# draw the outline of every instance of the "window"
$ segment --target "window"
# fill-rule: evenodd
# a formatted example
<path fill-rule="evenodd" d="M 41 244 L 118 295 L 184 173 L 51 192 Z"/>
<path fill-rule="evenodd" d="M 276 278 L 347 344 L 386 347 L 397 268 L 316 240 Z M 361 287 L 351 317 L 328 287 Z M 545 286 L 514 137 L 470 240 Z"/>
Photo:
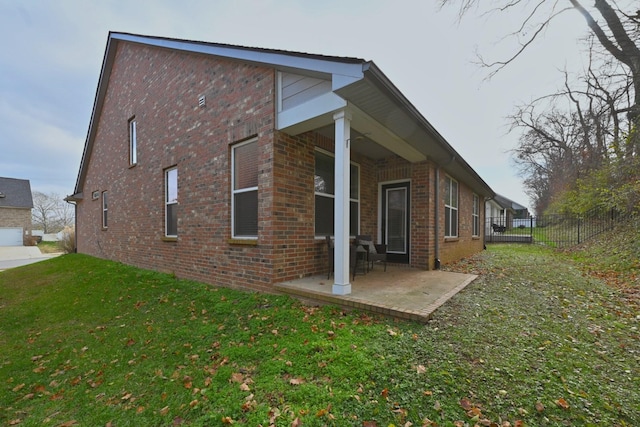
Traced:
<path fill-rule="evenodd" d="M 169 169 L 165 170 L 165 237 L 177 237 L 177 224 L 178 188 L 178 169 L 174 167 Z"/>
<path fill-rule="evenodd" d="M 458 237 L 458 182 L 446 175 L 445 180 L 445 237 Z"/>
<path fill-rule="evenodd" d="M 329 154 L 316 149 L 315 158 L 315 235 L 318 236 L 334 235 L 334 210 L 335 188 L 334 178 L 335 162 L 334 157 Z M 354 236 L 358 234 L 359 230 L 359 165 L 351 163 L 350 168 L 350 223 L 349 225 L 350 235 Z"/>
<path fill-rule="evenodd" d="M 131 166 L 137 164 L 137 139 L 136 122 L 135 117 L 129 120 L 129 162 Z"/>
<path fill-rule="evenodd" d="M 479 196 L 475 194 L 473 196 L 472 225 L 472 236 L 480 236 L 480 228 L 479 205 Z"/>
<path fill-rule="evenodd" d="M 101 193 L 102 197 L 102 226 L 103 228 L 107 228 L 108 224 L 108 202 L 107 191 L 104 191 Z"/>
<path fill-rule="evenodd" d="M 258 185 L 259 153 L 257 140 L 255 139 L 247 142 L 235 145 L 232 150 L 232 238 L 257 238 L 258 234 Z"/>

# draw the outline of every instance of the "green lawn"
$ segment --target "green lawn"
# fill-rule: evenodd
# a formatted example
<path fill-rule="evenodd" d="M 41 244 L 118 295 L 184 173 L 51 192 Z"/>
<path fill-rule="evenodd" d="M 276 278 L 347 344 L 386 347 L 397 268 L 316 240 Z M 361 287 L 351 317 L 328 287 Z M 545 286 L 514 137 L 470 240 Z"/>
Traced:
<path fill-rule="evenodd" d="M 346 313 L 336 307 L 308 307 L 288 297 L 242 292 L 209 286 L 77 254 L 66 255 L 0 273 L 0 424 L 27 426 L 163 426 L 168 425 L 335 426 L 444 426 L 503 425 L 552 426 L 581 425 L 640 426 L 640 314 L 637 307 L 626 303 L 619 292 L 586 275 L 568 256 L 532 245 L 493 245 L 485 252 L 452 268 L 480 274 L 480 278 L 442 307 L 427 325 L 377 317 L 364 313 Z"/>

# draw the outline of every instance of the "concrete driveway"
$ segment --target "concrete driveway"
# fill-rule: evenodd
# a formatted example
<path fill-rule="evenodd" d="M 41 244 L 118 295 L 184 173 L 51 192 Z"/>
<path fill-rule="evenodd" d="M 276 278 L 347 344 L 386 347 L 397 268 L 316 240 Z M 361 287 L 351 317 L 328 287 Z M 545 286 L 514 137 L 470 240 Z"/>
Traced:
<path fill-rule="evenodd" d="M 0 271 L 45 260 L 60 255 L 59 253 L 47 254 L 43 254 L 38 247 L 32 246 L 0 246 Z"/>

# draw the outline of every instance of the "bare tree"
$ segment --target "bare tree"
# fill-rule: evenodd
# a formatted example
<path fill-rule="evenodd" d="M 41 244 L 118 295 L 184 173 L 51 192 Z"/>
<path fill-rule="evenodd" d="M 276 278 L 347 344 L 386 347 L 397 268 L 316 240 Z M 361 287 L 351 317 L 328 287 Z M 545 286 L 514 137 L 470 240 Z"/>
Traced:
<path fill-rule="evenodd" d="M 594 0 L 592 6 L 586 7 L 580 0 L 497 0 L 490 2 L 486 0 L 440 0 L 440 7 L 456 3 L 460 19 L 472 11 L 476 11 L 483 15 L 498 13 L 508 14 L 516 10 L 523 11 L 524 17 L 517 28 L 508 35 L 518 39 L 519 47 L 511 56 L 498 61 L 486 61 L 483 57 L 479 57 L 481 64 L 491 70 L 490 77 L 522 55 L 541 35 L 544 31 L 559 15 L 571 11 L 578 11 L 584 18 L 588 29 L 607 54 L 628 70 L 632 88 L 629 107 L 626 111 L 631 127 L 637 131 L 631 133 L 624 155 L 630 157 L 640 155 L 640 49 L 638 45 L 640 38 L 640 13 L 637 2 L 630 0 L 625 2 L 626 11 L 620 8 L 614 0 Z"/>
<path fill-rule="evenodd" d="M 32 194 L 34 206 L 32 210 L 32 221 L 34 228 L 41 228 L 45 234 L 52 233 L 56 233 L 62 230 L 66 227 L 72 227 L 74 223 L 74 212 L 71 206 L 63 200 L 63 198 L 54 193 L 46 193 L 35 191 Z"/>
<path fill-rule="evenodd" d="M 509 117 L 512 129 L 517 128 L 523 130 L 519 143 L 512 153 L 523 177 L 526 190 L 534 202 L 536 212 L 541 213 L 555 200 L 561 197 L 567 191 L 574 189 L 577 181 L 597 169 L 609 164 L 611 155 L 618 159 L 621 120 L 620 116 L 621 106 L 628 105 L 627 98 L 628 91 L 624 86 L 620 87 L 614 74 L 605 69 L 598 74 L 589 67 L 583 78 L 577 80 L 582 83 L 577 88 L 572 86 L 569 75 L 565 72 L 564 88 L 554 94 L 539 98 L 528 104 L 518 106 L 514 114 Z"/>

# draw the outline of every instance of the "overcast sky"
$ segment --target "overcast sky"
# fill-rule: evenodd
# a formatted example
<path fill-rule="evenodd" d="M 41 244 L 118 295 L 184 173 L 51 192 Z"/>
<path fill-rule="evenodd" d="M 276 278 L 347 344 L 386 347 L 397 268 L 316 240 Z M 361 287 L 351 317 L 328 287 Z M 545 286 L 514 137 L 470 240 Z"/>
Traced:
<path fill-rule="evenodd" d="M 545 33 L 543 40 L 516 62 L 487 82 L 487 71 L 473 64 L 476 49 L 492 59 L 503 59 L 515 50 L 514 41 L 498 43 L 501 37 L 518 28 L 518 19 L 488 19 L 470 15 L 458 24 L 455 9 L 437 10 L 434 0 L 197 0 L 92 1 L 88 0 L 0 0 L 0 176 L 30 180 L 32 190 L 65 196 L 73 193 L 90 118 L 108 33 L 113 31 L 350 57 L 372 60 L 496 192 L 527 206 L 531 206 L 508 151 L 516 146 L 519 134 L 508 132 L 506 116 L 512 113 L 515 105 L 554 91 L 563 84 L 560 69 L 581 68 L 576 39 L 586 32 L 583 18 L 576 12 L 566 14 Z"/>

